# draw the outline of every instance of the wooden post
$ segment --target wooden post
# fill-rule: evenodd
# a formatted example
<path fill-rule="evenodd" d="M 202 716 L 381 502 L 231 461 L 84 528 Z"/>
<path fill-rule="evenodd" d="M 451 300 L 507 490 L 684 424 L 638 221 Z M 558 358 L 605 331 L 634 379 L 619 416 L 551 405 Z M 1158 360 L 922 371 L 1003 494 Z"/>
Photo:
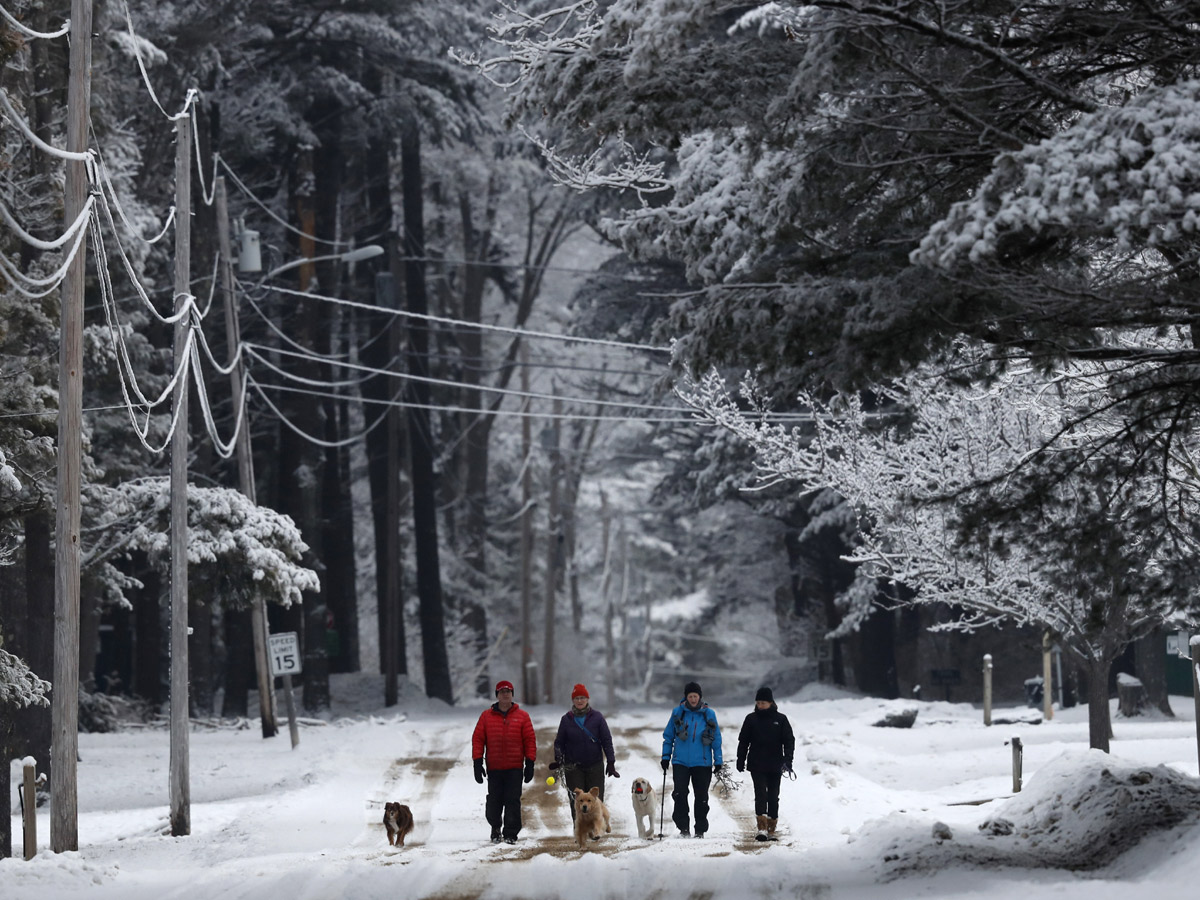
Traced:
<path fill-rule="evenodd" d="M 1051 634 L 1048 630 L 1043 636 L 1043 680 L 1044 684 L 1043 697 L 1043 713 L 1045 721 L 1050 721 L 1053 717 L 1052 665 L 1051 650 L 1053 643 Z"/>
<path fill-rule="evenodd" d="M 547 545 L 545 582 L 543 686 L 545 702 L 552 704 L 554 700 L 556 671 L 554 666 L 556 610 L 556 591 L 561 535 L 559 517 L 559 482 L 561 470 L 559 451 L 561 400 L 556 398 L 553 403 L 554 418 L 548 428 L 549 438 L 547 449 L 550 457 L 549 500 L 547 515 Z"/>
<path fill-rule="evenodd" d="M 286 709 L 289 721 L 289 731 L 292 749 L 299 745 L 298 728 L 292 678 L 290 674 L 281 675 Z"/>
<path fill-rule="evenodd" d="M 1013 787 L 1013 793 L 1021 792 L 1022 784 L 1023 746 L 1020 737 L 1013 737 L 1011 741 L 1012 747 Z"/>
<path fill-rule="evenodd" d="M 53 852 L 78 851 L 78 804 L 77 781 L 80 600 L 80 525 L 81 513 L 83 316 L 86 267 L 86 236 L 66 272 L 61 304 L 56 519 L 55 605 L 51 757 L 51 807 L 50 844 Z M 72 0 L 71 11 L 67 128 L 67 150 L 76 154 L 87 151 L 92 53 L 93 0 Z M 86 203 L 88 177 L 84 160 L 66 161 L 65 220 L 69 226 L 78 218 Z"/>
<path fill-rule="evenodd" d="M 23 815 L 23 854 L 25 860 L 31 860 L 37 853 L 37 834 L 35 760 L 33 757 L 24 757 L 23 764 L 22 811 Z"/>
<path fill-rule="evenodd" d="M 985 726 L 990 726 L 992 722 L 992 656 L 986 653 L 983 658 L 983 688 L 984 722 Z"/>
<path fill-rule="evenodd" d="M 1196 723 L 1198 762 L 1200 765 L 1200 633 L 1189 637 L 1189 647 L 1193 680 L 1193 694 Z"/>
<path fill-rule="evenodd" d="M 178 836 L 190 835 L 189 705 L 187 545 L 188 355 L 185 350 L 192 319 L 190 313 L 176 321 L 174 332 L 174 368 L 182 374 L 175 388 L 173 408 L 175 427 L 171 443 L 170 496 L 170 753 L 169 770 L 171 835 Z M 174 304 L 176 315 L 184 308 L 190 294 L 190 210 L 192 121 L 190 112 L 176 120 L 176 190 Z"/>
<path fill-rule="evenodd" d="M 520 519 L 520 591 L 521 613 L 522 678 L 523 702 L 529 704 L 535 703 L 538 697 L 536 685 L 532 683 L 535 664 L 532 644 L 531 601 L 532 584 L 533 514 L 531 463 L 532 445 L 530 406 L 530 378 L 527 348 L 523 342 L 520 349 L 521 357 L 521 383 L 523 393 L 521 431 L 523 465 L 521 478 L 522 494 L 522 511 Z"/>
<path fill-rule="evenodd" d="M 220 258 L 220 276 L 224 295 L 227 344 L 231 354 L 238 353 L 241 343 L 232 262 L 232 251 L 227 204 L 226 182 L 223 175 L 215 178 L 214 199 Z M 260 596 L 250 607 L 262 734 L 265 739 L 277 734 L 273 682 L 270 672 L 267 651 L 267 624 L 265 602 Z M 252 502 L 256 502 L 256 490 L 250 441 L 249 420 L 244 408 L 245 367 L 239 359 L 230 375 L 233 409 L 242 416 L 235 444 L 240 490 Z"/>

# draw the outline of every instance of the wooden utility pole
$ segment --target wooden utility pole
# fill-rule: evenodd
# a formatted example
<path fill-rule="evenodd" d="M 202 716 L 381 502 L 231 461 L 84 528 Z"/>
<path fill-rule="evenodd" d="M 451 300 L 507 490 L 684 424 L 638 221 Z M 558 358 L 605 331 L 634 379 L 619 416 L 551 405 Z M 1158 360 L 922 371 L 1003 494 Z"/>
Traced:
<path fill-rule="evenodd" d="M 187 509 L 188 395 L 189 383 L 188 336 L 191 325 L 191 312 L 175 322 L 173 358 L 175 371 L 181 373 L 173 398 L 174 430 L 171 443 L 170 497 L 170 743 L 169 782 L 171 835 L 178 836 L 190 835 L 189 716 Z M 190 110 L 176 119 L 176 189 L 174 307 L 176 316 L 190 303 L 190 212 L 192 120 Z"/>
<path fill-rule="evenodd" d="M 220 276 L 225 304 L 225 324 L 229 353 L 234 354 L 241 350 L 240 329 L 236 300 L 225 176 L 216 176 L 214 188 L 214 200 L 220 258 Z M 267 646 L 267 618 L 264 598 L 257 597 L 250 608 L 262 735 L 266 739 L 277 733 L 273 679 L 270 673 Z M 244 409 L 245 372 L 240 357 L 230 374 L 232 399 L 235 417 L 241 417 L 235 445 L 240 491 L 252 502 L 256 503 L 256 492 L 248 417 Z"/>
<path fill-rule="evenodd" d="M 58 463 L 56 494 L 56 542 L 54 650 L 52 707 L 50 844 L 53 852 L 78 851 L 78 801 L 77 786 L 81 516 L 83 315 L 86 268 L 86 240 L 84 236 L 66 272 L 62 297 L 59 384 Z M 72 0 L 71 14 L 67 127 L 67 151 L 81 154 L 87 150 L 90 95 L 92 0 Z M 88 187 L 86 164 L 81 158 L 66 161 L 65 222 L 73 224 L 85 206 Z"/>
<path fill-rule="evenodd" d="M 21 789 L 22 793 L 23 857 L 27 861 L 33 858 L 37 852 L 37 828 L 36 797 L 37 781 L 35 775 L 36 761 L 31 757 L 25 757 L 22 762 L 23 775 Z"/>
<path fill-rule="evenodd" d="M 983 707 L 984 725 L 989 727 L 992 723 L 992 689 L 993 667 L 991 654 L 985 654 L 983 658 Z"/>
<path fill-rule="evenodd" d="M 531 704 L 537 701 L 537 687 L 534 683 L 532 670 L 535 665 L 532 643 L 531 577 L 532 573 L 533 523 L 532 479 L 530 468 L 532 445 L 530 406 L 530 383 L 527 348 L 522 344 L 520 350 L 521 355 L 522 413 L 521 431 L 522 445 L 522 510 L 520 518 L 520 566 L 522 703 Z"/>
<path fill-rule="evenodd" d="M 1053 719 L 1052 664 L 1051 652 L 1053 645 L 1052 634 L 1048 631 L 1043 633 L 1043 713 L 1045 721 Z"/>
<path fill-rule="evenodd" d="M 1013 793 L 1017 793 L 1021 791 L 1023 782 L 1023 745 L 1021 737 L 1013 737 L 1011 740 L 1012 752 L 1012 777 Z"/>
<path fill-rule="evenodd" d="M 561 399 L 555 398 L 552 409 L 554 414 L 551 424 L 543 434 L 548 436 L 547 447 L 550 457 L 549 503 L 547 513 L 547 547 L 545 581 L 545 628 L 543 677 L 545 702 L 553 703 L 556 671 L 554 663 L 556 611 L 556 591 L 562 538 L 559 503 L 559 482 L 561 477 L 560 438 L 560 417 L 562 408 Z"/>

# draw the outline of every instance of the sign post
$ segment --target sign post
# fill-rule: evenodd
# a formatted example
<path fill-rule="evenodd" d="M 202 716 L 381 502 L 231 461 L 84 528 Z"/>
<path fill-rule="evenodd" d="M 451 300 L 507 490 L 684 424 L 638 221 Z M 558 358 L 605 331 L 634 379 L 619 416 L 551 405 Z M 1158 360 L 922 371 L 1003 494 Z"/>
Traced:
<path fill-rule="evenodd" d="M 268 640 L 271 674 L 282 678 L 285 701 L 289 722 L 289 731 L 293 750 L 299 744 L 299 738 L 292 682 L 292 675 L 302 673 L 302 658 L 300 653 L 298 636 L 295 631 L 268 635 Z"/>

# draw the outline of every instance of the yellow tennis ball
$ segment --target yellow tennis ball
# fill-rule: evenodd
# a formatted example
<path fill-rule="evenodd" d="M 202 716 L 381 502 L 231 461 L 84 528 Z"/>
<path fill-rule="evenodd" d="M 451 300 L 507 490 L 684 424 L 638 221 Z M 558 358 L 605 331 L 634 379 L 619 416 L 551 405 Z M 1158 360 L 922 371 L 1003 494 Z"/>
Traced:
<path fill-rule="evenodd" d="M 546 780 L 547 785 L 554 785 L 555 783 L 555 779 L 553 776 L 549 776 Z"/>

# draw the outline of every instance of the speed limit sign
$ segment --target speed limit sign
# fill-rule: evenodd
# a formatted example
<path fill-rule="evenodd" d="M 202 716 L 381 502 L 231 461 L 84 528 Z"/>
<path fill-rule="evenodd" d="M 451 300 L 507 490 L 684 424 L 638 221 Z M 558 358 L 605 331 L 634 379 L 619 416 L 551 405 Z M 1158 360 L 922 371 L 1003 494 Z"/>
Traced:
<path fill-rule="evenodd" d="M 302 669 L 297 632 L 285 632 L 269 635 L 268 639 L 271 671 L 272 676 L 287 676 L 300 674 Z"/>

